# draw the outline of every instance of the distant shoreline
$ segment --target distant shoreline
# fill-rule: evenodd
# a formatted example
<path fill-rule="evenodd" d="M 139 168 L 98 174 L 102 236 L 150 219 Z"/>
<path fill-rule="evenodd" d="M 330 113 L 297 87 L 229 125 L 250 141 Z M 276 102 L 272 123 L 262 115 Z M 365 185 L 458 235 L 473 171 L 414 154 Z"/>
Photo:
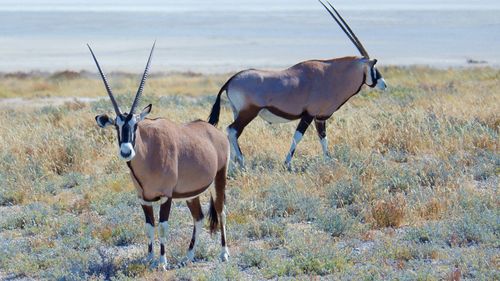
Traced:
<path fill-rule="evenodd" d="M 60 77 L 64 79 L 81 78 L 92 78 L 99 74 L 95 71 L 82 69 L 78 70 L 67 69 L 57 70 L 43 70 L 33 69 L 30 70 L 0 71 L 0 78 L 9 78 L 9 77 L 22 79 L 37 78 L 55 78 Z M 479 68 L 483 68 L 500 69 L 500 65 L 494 64 L 489 64 L 483 61 L 470 61 L 460 65 L 440 65 L 418 64 L 412 64 L 404 65 L 400 64 L 390 65 L 386 65 L 380 64 L 379 68 L 394 68 L 409 69 L 413 68 L 418 69 L 436 69 L 440 70 L 447 69 L 454 69 L 458 70 L 462 69 Z M 151 71 L 150 77 L 162 77 L 171 75 L 192 76 L 221 75 L 234 73 L 251 67 L 242 68 L 224 71 L 212 71 L 208 72 L 204 71 L 182 70 Z M 120 77 L 141 74 L 143 71 L 113 70 L 107 72 L 107 76 Z M 270 67 L 262 69 L 275 70 L 285 69 L 288 67 Z"/>

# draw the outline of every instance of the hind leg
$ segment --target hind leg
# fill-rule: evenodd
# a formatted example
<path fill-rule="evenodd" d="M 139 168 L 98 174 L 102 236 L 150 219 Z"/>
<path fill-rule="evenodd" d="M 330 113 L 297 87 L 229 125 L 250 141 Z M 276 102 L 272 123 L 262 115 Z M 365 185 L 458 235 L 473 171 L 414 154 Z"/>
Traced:
<path fill-rule="evenodd" d="M 306 115 L 302 117 L 294 134 L 289 152 L 288 153 L 285 160 L 285 164 L 290 170 L 291 166 L 291 161 L 294 154 L 297 146 L 298 144 L 301 140 L 305 132 L 309 126 L 313 119 L 313 117 L 309 115 Z"/>
<path fill-rule="evenodd" d="M 203 228 L 203 220 L 204 216 L 202 210 L 200 202 L 199 197 L 194 198 L 194 199 L 186 201 L 188 207 L 190 211 L 193 218 L 194 224 L 193 229 L 192 238 L 190 242 L 187 255 L 185 259 L 181 264 L 184 265 L 194 260 L 196 243 L 197 243 L 198 236 L 201 232 Z"/>
<path fill-rule="evenodd" d="M 237 113 L 234 122 L 228 126 L 227 131 L 228 136 L 231 148 L 231 159 L 238 162 L 241 167 L 244 167 L 244 158 L 238 143 L 238 139 L 242 133 L 245 127 L 258 115 L 259 109 L 253 107 L 241 111 Z"/>
<path fill-rule="evenodd" d="M 167 263 L 165 251 L 165 247 L 167 235 L 168 227 L 168 221 L 170 213 L 172 198 L 167 198 L 165 202 L 163 202 L 163 196 L 162 200 L 162 204 L 160 206 L 160 214 L 159 227 L 160 249 L 160 266 L 165 270 L 166 270 L 168 265 Z"/>
<path fill-rule="evenodd" d="M 225 203 L 226 176 L 226 172 L 227 168 L 225 167 L 218 172 L 215 179 L 215 185 L 216 199 L 214 205 L 215 211 L 220 225 L 221 237 L 221 246 L 222 248 L 220 256 L 221 261 L 227 261 L 229 258 L 229 253 L 228 248 L 226 242 L 226 231 L 225 226 L 226 222 Z"/>
<path fill-rule="evenodd" d="M 330 157 L 330 155 L 328 149 L 328 143 L 326 133 L 326 120 L 319 120 L 315 119 L 315 125 L 323 152 L 324 157 L 326 158 Z"/>

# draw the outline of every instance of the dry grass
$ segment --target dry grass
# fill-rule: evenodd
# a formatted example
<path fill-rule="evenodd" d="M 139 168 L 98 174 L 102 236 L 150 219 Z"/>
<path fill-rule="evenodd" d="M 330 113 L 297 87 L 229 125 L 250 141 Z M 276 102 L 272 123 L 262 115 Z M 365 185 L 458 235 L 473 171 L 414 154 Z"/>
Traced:
<path fill-rule="evenodd" d="M 379 227 L 398 227 L 402 225 L 405 216 L 406 208 L 406 200 L 402 194 L 397 194 L 396 196 L 392 196 L 387 200 L 377 200 L 374 205 L 371 212 L 376 225 Z"/>
<path fill-rule="evenodd" d="M 200 261 L 188 267 L 164 273 L 145 267 L 146 238 L 143 229 L 143 217 L 124 163 L 118 160 L 115 131 L 98 129 L 93 118 L 96 114 L 113 111 L 108 100 L 91 103 L 69 103 L 56 107 L 1 109 L 0 116 L 4 122 L 0 132 L 0 278 L 81 279 L 116 279 L 139 278 L 149 280 L 169 278 L 190 280 L 306 278 L 316 276 L 332 280 L 357 278 L 371 280 L 442 280 L 458 274 L 463 279 L 495 280 L 500 278 L 498 269 L 499 227 L 499 177 L 500 71 L 488 68 L 439 70 L 426 68 L 392 68 L 381 69 L 391 88 L 386 92 L 364 91 L 350 101 L 329 120 L 327 131 L 332 158 L 324 161 L 315 132 L 311 127 L 298 148 L 291 173 L 281 166 L 296 125 L 268 125 L 260 119 L 252 122 L 241 137 L 241 147 L 247 158 L 247 172 L 235 171 L 230 172 L 228 199 L 228 234 L 232 260 L 224 264 L 215 261 L 220 249 L 218 239 L 203 232 L 196 256 Z M 152 117 L 161 116 L 181 123 L 207 116 L 218 88 L 230 75 L 171 74 L 153 76 L 147 85 L 143 103 L 153 103 Z M 60 73 L 52 75 L 4 75 L 0 80 L 0 97 L 79 96 L 106 96 L 100 80 L 85 73 Z M 183 258 L 190 239 L 192 223 L 189 212 L 182 202 L 173 207 L 167 257 L 172 264 Z M 116 74 L 110 78 L 121 103 L 129 104 L 138 79 L 135 75 Z M 220 124 L 228 125 L 232 115 L 225 105 Z M 209 202 L 204 194 L 202 202 Z"/>
<path fill-rule="evenodd" d="M 28 73 L 0 74 L 0 98 L 12 98 L 16 97 L 29 98 L 52 97 L 98 97 L 102 96 L 102 82 L 98 74 L 85 72 L 62 71 L 54 73 Z M 228 75 L 210 75 L 208 76 L 195 73 L 171 73 L 167 74 L 157 73 L 153 73 L 148 80 L 148 94 L 153 96 L 174 95 L 192 96 L 194 97 L 216 93 Z M 115 93 L 130 94 L 136 90 L 140 79 L 140 74 L 118 73 L 109 74 L 108 79 L 112 88 Z"/>

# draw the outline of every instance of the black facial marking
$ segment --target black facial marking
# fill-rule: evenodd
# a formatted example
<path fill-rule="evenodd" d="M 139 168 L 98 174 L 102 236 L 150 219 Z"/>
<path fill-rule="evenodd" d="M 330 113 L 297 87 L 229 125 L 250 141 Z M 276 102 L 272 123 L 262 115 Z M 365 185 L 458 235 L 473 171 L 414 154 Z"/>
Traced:
<path fill-rule="evenodd" d="M 135 147 L 135 143 L 136 137 L 135 133 L 137 129 L 137 123 L 134 124 L 132 129 L 129 123 L 132 120 L 133 116 L 132 114 L 125 113 L 117 117 L 123 124 L 121 128 L 121 133 L 118 125 L 116 125 L 116 129 L 118 134 L 118 138 L 119 144 L 120 145 L 123 143 L 128 143 L 128 142 L 132 143 L 133 147 Z"/>
<path fill-rule="evenodd" d="M 372 66 L 370 69 L 370 75 L 372 82 L 372 84 L 367 84 L 369 87 L 374 88 L 376 86 L 377 82 L 377 75 L 381 75 L 380 74 L 376 68 Z"/>

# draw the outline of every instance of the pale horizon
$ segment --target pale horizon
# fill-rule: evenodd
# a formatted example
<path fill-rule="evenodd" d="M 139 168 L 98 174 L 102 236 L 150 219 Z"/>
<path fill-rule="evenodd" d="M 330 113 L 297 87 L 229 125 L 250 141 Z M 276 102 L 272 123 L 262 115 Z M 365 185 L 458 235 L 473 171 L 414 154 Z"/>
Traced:
<path fill-rule="evenodd" d="M 112 0 L 102 1 L 22 0 L 4 0 L 0 8 L 0 56 L 2 72 L 28 71 L 95 70 L 86 47 L 87 42 L 91 44 L 108 71 L 139 72 L 151 44 L 156 39 L 158 43 L 153 70 L 158 72 L 183 71 L 210 73 L 236 71 L 243 68 L 284 68 L 307 59 L 325 59 L 360 54 L 317 1 L 301 0 L 239 1 L 237 5 L 227 0 L 206 2 L 189 0 L 183 2 L 151 0 L 141 2 Z M 378 59 L 381 65 L 426 65 L 436 67 L 468 66 L 467 60 L 486 61 L 488 66 L 496 67 L 500 66 L 500 38 L 492 35 L 500 31 L 500 3 L 496 1 L 402 1 L 389 0 L 374 2 L 363 0 L 359 1 L 334 1 L 336 6 L 360 38 L 370 54 Z"/>

